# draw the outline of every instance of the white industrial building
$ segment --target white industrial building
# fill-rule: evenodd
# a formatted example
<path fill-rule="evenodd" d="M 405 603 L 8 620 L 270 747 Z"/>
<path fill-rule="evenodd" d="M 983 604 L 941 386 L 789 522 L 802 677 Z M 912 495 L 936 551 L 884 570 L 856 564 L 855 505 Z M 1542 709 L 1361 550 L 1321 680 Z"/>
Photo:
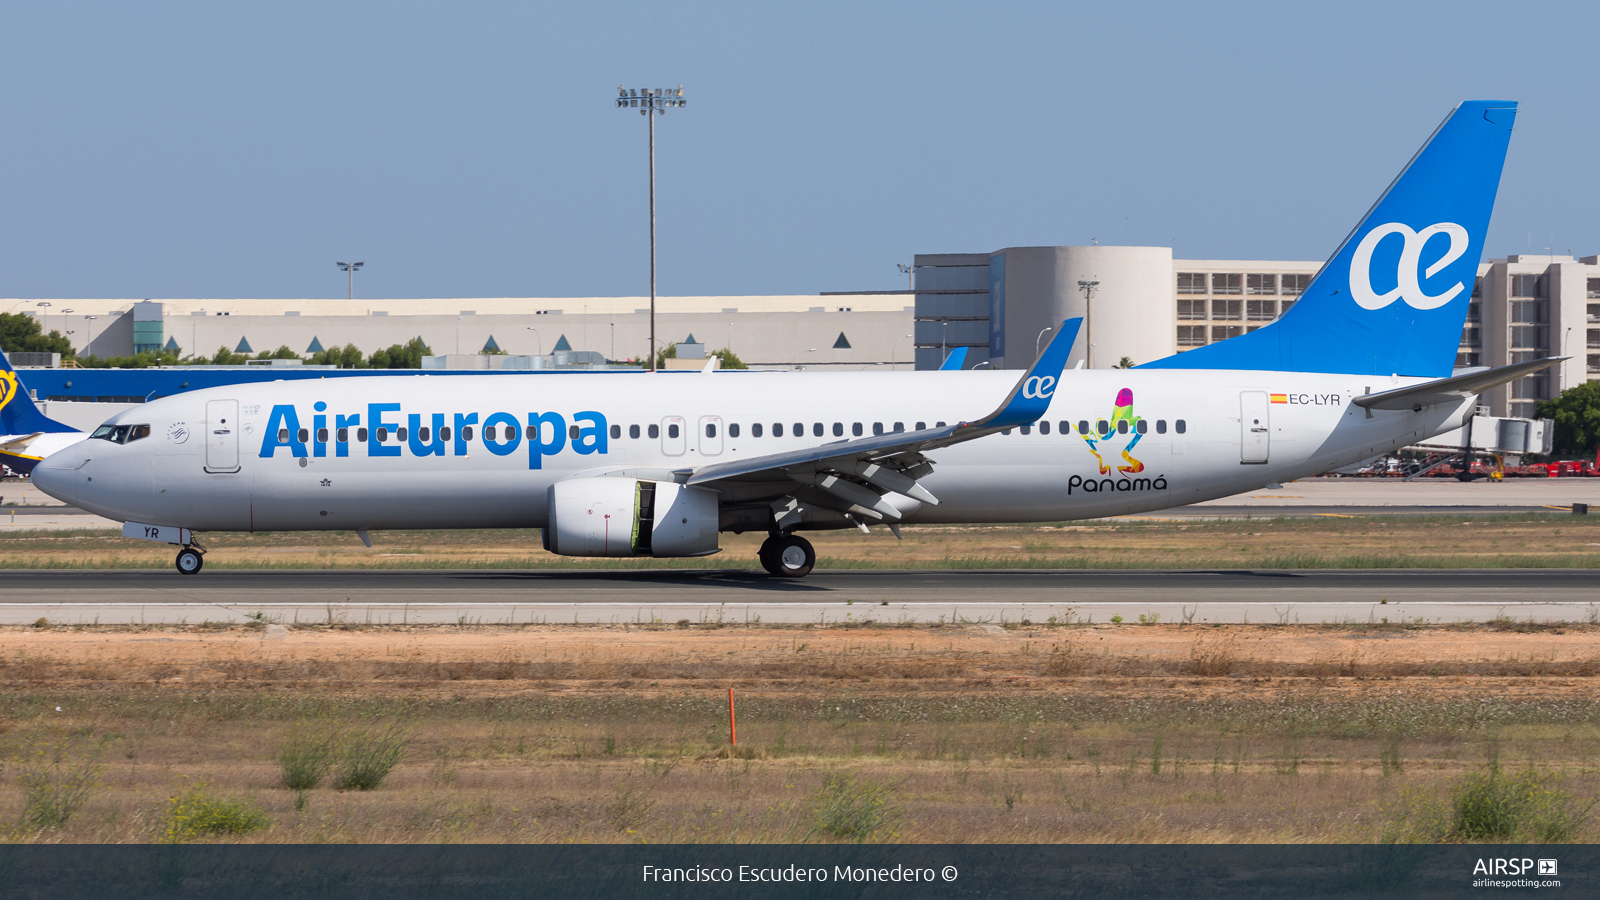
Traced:
<path fill-rule="evenodd" d="M 658 298 L 658 344 L 694 342 L 710 351 L 726 347 L 753 366 L 846 369 L 937 368 L 953 348 L 968 347 L 967 367 L 1025 368 L 1060 321 L 1082 315 L 1086 326 L 1069 363 L 1101 367 L 1146 362 L 1260 328 L 1292 306 L 1322 263 L 1309 261 L 1175 259 L 1166 247 L 1012 247 L 987 253 L 920 254 L 915 257 L 915 289 L 784 296 Z M 140 349 L 175 348 L 182 354 L 213 355 L 218 348 L 257 353 L 287 346 L 300 355 L 353 343 L 367 353 L 419 337 L 438 355 L 474 354 L 490 348 L 516 356 L 552 356 L 558 349 L 617 360 L 643 357 L 650 333 L 647 298 L 503 298 L 376 300 L 0 300 L 0 309 L 31 312 L 44 328 L 66 333 L 81 353 L 121 357 Z M 1498 366 L 1543 356 L 1568 355 L 1573 359 L 1485 395 L 1493 415 L 1532 417 L 1536 402 L 1600 374 L 1600 256 L 1515 255 L 1481 263 L 1458 355 L 1458 366 Z"/>

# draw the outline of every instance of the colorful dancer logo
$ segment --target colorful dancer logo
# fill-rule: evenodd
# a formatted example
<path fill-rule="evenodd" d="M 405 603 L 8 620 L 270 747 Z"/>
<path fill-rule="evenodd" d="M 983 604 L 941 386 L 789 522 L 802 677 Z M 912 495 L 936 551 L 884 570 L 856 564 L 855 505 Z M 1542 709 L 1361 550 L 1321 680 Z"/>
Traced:
<path fill-rule="evenodd" d="M 1128 474 L 1143 472 L 1145 465 L 1131 455 L 1131 451 L 1141 439 L 1143 420 L 1132 412 L 1133 394 L 1131 389 L 1123 388 L 1118 393 L 1110 421 L 1100 420 L 1093 429 L 1083 432 L 1082 436 L 1099 464 L 1099 472 L 1103 475 L 1109 474 L 1112 469 L 1102 456 L 1098 445 L 1103 443 L 1114 442 L 1127 436 L 1127 443 L 1120 455 L 1128 464 L 1116 466 L 1117 471 Z"/>

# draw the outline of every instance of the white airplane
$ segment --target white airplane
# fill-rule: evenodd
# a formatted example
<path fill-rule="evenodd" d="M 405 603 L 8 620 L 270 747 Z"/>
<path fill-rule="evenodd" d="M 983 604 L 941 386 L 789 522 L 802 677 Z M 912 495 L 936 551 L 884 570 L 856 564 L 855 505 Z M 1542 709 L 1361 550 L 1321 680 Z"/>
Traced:
<path fill-rule="evenodd" d="M 1193 503 L 1337 468 L 1458 427 L 1474 412 L 1477 393 L 1554 363 L 1555 359 L 1453 373 L 1455 355 L 1515 114 L 1514 103 L 1469 102 L 1455 108 L 1283 317 L 1258 331 L 1130 370 L 1063 370 L 1080 322 L 1069 320 L 1028 371 L 819 374 L 722 372 L 542 374 L 439 378 L 349 378 L 222 387 L 157 400 L 110 418 L 89 440 L 51 456 L 34 470 L 33 482 L 52 496 L 125 523 L 125 536 L 179 544 L 178 571 L 199 572 L 203 553 L 196 531 L 354 530 L 364 542 L 375 529 L 539 527 L 547 550 L 567 556 L 692 557 L 717 553 L 719 532 L 766 531 L 759 561 L 773 576 L 804 576 L 816 560 L 803 531 L 911 523 L 1022 522 L 1102 517 Z"/>
<path fill-rule="evenodd" d="M 87 438 L 88 434 L 48 418 L 40 413 L 21 385 L 8 359 L 0 351 L 0 464 L 21 475 L 28 475 L 41 459 Z"/>

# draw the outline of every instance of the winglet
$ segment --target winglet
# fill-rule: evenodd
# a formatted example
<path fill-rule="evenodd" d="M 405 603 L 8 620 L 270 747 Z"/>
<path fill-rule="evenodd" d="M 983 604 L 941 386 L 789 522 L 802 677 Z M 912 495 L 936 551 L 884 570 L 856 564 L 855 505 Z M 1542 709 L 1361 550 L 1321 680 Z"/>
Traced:
<path fill-rule="evenodd" d="M 951 350 L 948 356 L 939 368 L 942 371 L 953 370 L 957 371 L 962 370 L 969 348 L 965 347 L 958 347 Z"/>
<path fill-rule="evenodd" d="M 1067 319 L 1032 366 L 1024 373 L 1000 407 L 988 416 L 971 424 L 978 427 L 1003 429 L 1032 423 L 1041 417 L 1046 411 L 1082 324 L 1083 318 Z"/>

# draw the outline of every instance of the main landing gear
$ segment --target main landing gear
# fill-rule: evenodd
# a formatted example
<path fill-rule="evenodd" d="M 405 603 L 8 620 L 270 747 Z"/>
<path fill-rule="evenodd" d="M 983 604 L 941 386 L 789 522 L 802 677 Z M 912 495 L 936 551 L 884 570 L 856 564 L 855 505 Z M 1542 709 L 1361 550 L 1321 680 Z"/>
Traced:
<path fill-rule="evenodd" d="M 176 559 L 176 567 L 179 572 L 186 575 L 193 575 L 202 570 L 204 549 L 195 543 L 184 547 L 178 553 Z"/>
<path fill-rule="evenodd" d="M 811 572 L 816 562 L 815 550 L 810 542 L 799 536 L 791 534 L 774 534 L 763 543 L 758 554 L 763 568 L 773 576 L 795 578 L 803 577 Z"/>

